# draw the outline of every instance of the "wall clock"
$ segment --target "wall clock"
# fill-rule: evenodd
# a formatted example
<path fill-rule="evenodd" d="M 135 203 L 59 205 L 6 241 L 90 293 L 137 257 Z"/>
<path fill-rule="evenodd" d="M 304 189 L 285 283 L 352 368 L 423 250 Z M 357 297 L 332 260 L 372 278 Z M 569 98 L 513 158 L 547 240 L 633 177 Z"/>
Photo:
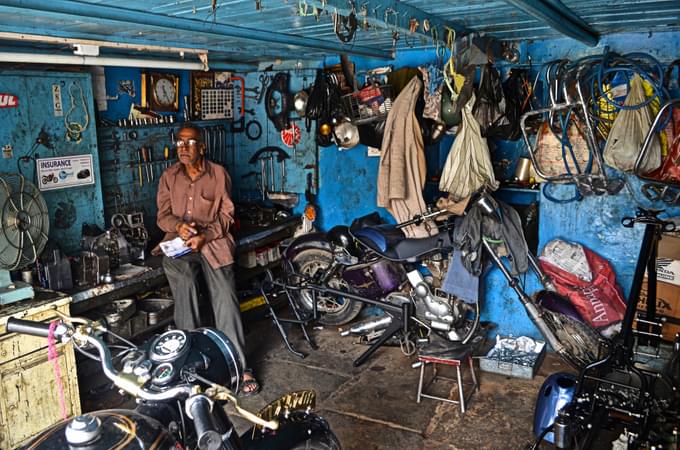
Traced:
<path fill-rule="evenodd" d="M 142 106 L 147 107 L 154 111 L 171 112 L 177 112 L 179 108 L 179 77 L 173 74 L 153 73 L 142 73 Z"/>

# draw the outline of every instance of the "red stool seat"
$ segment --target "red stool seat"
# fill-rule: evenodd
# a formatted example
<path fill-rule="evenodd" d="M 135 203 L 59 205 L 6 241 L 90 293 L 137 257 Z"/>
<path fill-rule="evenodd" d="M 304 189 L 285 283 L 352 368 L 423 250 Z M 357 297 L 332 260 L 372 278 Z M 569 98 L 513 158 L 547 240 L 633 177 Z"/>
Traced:
<path fill-rule="evenodd" d="M 420 373 L 417 397 L 417 402 L 420 403 L 422 397 L 427 398 L 461 405 L 460 406 L 461 413 L 465 413 L 467 404 L 475 390 L 477 390 L 479 385 L 474 370 L 472 355 L 472 347 L 460 348 L 450 354 L 426 355 L 419 355 L 418 360 L 420 364 Z M 441 397 L 426 393 L 425 391 L 435 380 L 445 380 L 455 382 L 458 387 L 458 400 Z M 437 369 L 437 364 L 456 367 L 456 378 L 449 378 L 439 375 Z M 465 363 L 469 364 L 471 378 L 471 382 L 464 383 L 461 367 Z M 432 377 L 428 382 L 424 383 L 425 373 L 425 369 L 427 365 L 432 365 L 433 369 Z M 466 396 L 464 393 L 463 384 L 472 386 Z"/>

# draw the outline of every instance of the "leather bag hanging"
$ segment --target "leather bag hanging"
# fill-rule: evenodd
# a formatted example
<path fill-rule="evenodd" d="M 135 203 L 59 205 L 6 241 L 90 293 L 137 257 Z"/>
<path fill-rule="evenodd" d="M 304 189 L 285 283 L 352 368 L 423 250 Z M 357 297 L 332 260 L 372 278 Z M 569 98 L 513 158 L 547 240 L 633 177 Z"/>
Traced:
<path fill-rule="evenodd" d="M 487 136 L 487 133 L 491 127 L 507 126 L 509 122 L 505 115 L 506 105 L 505 97 L 503 91 L 500 75 L 490 62 L 483 66 L 480 77 L 480 83 L 477 92 L 477 99 L 473 109 L 473 114 L 480 126 L 482 136 Z"/>

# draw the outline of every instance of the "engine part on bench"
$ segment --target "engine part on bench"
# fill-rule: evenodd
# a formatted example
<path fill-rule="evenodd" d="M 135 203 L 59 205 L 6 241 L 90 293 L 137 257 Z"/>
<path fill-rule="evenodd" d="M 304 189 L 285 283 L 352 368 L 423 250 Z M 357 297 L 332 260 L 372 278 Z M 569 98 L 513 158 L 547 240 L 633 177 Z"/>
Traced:
<path fill-rule="evenodd" d="M 108 255 L 104 254 L 99 255 L 99 254 L 89 251 L 82 251 L 80 257 L 78 265 L 77 263 L 76 278 L 78 286 L 94 286 L 100 284 L 107 275 L 108 273 L 110 277 L 110 265 Z"/>

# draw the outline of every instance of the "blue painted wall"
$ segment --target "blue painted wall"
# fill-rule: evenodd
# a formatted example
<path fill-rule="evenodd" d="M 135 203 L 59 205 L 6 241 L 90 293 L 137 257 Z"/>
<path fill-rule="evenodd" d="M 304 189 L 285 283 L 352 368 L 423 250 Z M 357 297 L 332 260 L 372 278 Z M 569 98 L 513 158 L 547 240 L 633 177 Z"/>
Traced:
<path fill-rule="evenodd" d="M 101 188 L 102 178 L 100 174 L 90 74 L 51 72 L 23 72 L 1 71 L 0 76 L 0 92 L 13 94 L 19 97 L 19 108 L 0 108 L 0 146 L 11 145 L 14 152 L 0 159 L 0 172 L 22 172 L 27 179 L 37 185 L 35 161 L 19 162 L 21 156 L 40 158 L 74 155 L 91 154 L 93 158 L 93 168 L 96 184 L 42 192 L 48 206 L 50 221 L 50 240 L 58 243 L 65 252 L 73 253 L 79 250 L 82 225 L 86 223 L 103 226 L 102 192 Z M 61 86 L 63 115 L 71 121 L 87 124 L 80 143 L 66 140 L 65 117 L 55 115 L 52 97 L 52 84 Z M 39 145 L 31 152 L 41 130 L 48 139 L 49 146 Z M 70 87 L 80 85 L 85 96 L 81 99 L 78 89 L 74 88 L 75 99 L 69 93 Z"/>
<path fill-rule="evenodd" d="M 559 237 L 582 243 L 609 259 L 617 272 L 618 279 L 625 292 L 629 290 L 640 244 L 641 230 L 631 230 L 619 226 L 622 216 L 634 214 L 637 205 L 662 209 L 666 206 L 647 202 L 640 196 L 639 183 L 636 179 L 630 179 L 627 188 L 617 196 L 592 197 L 577 203 L 561 204 L 552 203 L 541 195 L 537 195 L 540 205 L 540 249 L 551 239 Z M 348 151 L 339 151 L 334 147 L 320 148 L 320 188 L 319 197 L 322 210 L 321 228 L 327 229 L 337 224 L 349 223 L 354 217 L 376 210 L 376 187 L 378 158 L 366 156 L 366 147 L 360 145 Z M 543 63 L 553 59 L 566 57 L 574 59 L 591 54 L 601 53 L 606 45 L 616 52 L 648 52 L 664 62 L 677 58 L 677 46 L 680 36 L 676 33 L 657 33 L 653 34 L 626 34 L 605 36 L 598 47 L 590 48 L 569 39 L 557 39 L 521 43 L 521 65 L 528 67 L 529 55 L 534 71 Z M 522 307 L 497 270 L 492 270 L 485 278 L 486 297 L 483 308 L 484 319 L 498 323 L 497 333 L 503 334 L 541 336 L 526 316 Z M 527 155 L 523 142 L 496 142 L 495 160 L 508 159 L 512 163 L 502 172 L 507 177 L 514 173 L 514 165 L 518 157 Z M 425 64 L 435 59 L 434 51 L 411 51 L 400 53 L 392 63 L 395 68 Z M 443 164 L 453 139 L 448 136 L 437 149 L 427 149 L 429 167 L 433 158 Z M 356 60 L 357 70 L 385 65 L 385 61 Z M 529 276 L 524 280 L 527 292 L 533 292 L 540 287 L 535 277 Z M 567 195 L 573 188 L 565 187 L 555 193 Z M 510 68 L 507 64 L 500 64 L 503 74 Z M 680 213 L 680 208 L 666 211 L 670 214 Z M 325 63 L 334 65 L 338 60 L 331 58 Z M 518 198 L 511 192 L 509 198 Z M 388 217 L 384 209 L 381 214 Z"/>
<path fill-rule="evenodd" d="M 91 98 L 88 75 L 45 73 L 32 74 L 3 72 L 0 76 L 0 91 L 16 90 L 22 98 L 33 99 L 27 107 L 18 111 L 0 110 L 5 119 L 0 130 L 0 144 L 13 143 L 16 157 L 29 149 L 37 130 L 44 126 L 55 142 L 58 154 L 93 153 L 98 168 L 99 156 L 108 163 L 103 164 L 100 179 L 105 181 L 107 196 L 116 186 L 135 199 L 135 150 L 137 143 L 125 143 L 117 152 L 109 140 L 114 130 L 120 133 L 130 130 L 103 128 L 99 130 L 99 154 L 92 121 L 81 145 L 64 141 L 63 119 L 51 117 L 51 99 L 45 92 L 36 96 L 36 86 L 43 82 L 48 87 L 54 79 L 67 80 L 73 78 L 87 81 L 86 95 Z M 379 158 L 367 156 L 367 148 L 361 145 L 347 151 L 339 151 L 336 147 L 318 148 L 300 118 L 290 117 L 303 131 L 301 143 L 289 152 L 287 190 L 303 194 L 308 174 L 313 175 L 318 162 L 319 184 L 316 188 L 321 209 L 318 225 L 323 229 L 350 222 L 353 218 L 376 210 L 376 183 Z M 633 179 L 625 190 L 617 196 L 587 198 L 580 203 L 555 204 L 540 196 L 540 247 L 555 236 L 581 242 L 611 260 L 624 289 L 628 291 L 642 231 L 625 229 L 619 225 L 622 216 L 633 214 L 636 205 L 663 207 L 645 202 L 639 191 L 640 182 Z M 590 54 L 601 53 L 605 45 L 620 53 L 639 51 L 648 52 L 665 62 L 675 59 L 680 36 L 676 33 L 624 34 L 603 37 L 601 45 L 592 49 L 565 38 L 521 43 L 521 64 L 527 64 L 530 56 L 534 69 L 550 59 L 567 57 L 573 59 Z M 232 176 L 235 196 L 240 199 L 258 199 L 257 177 L 241 178 L 252 171 L 259 172 L 259 168 L 247 162 L 259 148 L 271 145 L 282 146 L 280 136 L 266 116 L 263 103 L 246 98 L 245 109 L 254 109 L 255 114 L 246 113 L 245 123 L 257 118 L 263 129 L 262 137 L 253 142 L 241 132 L 230 132 L 228 139 L 229 150 L 226 165 Z M 538 335 L 516 299 L 496 270 L 485 278 L 486 296 L 483 310 L 484 318 L 498 323 L 498 333 Z M 106 68 L 107 95 L 119 98 L 108 102 L 108 109 L 100 116 L 114 121 L 127 116 L 131 102 L 139 103 L 140 69 Z M 108 216 L 113 206 L 110 199 L 103 197 L 98 183 L 93 189 L 78 188 L 46 194 L 52 216 L 60 201 L 71 201 L 78 206 L 78 218 L 103 225 L 105 205 Z M 420 65 L 436 60 L 434 50 L 422 51 L 400 52 L 391 64 L 396 68 Z M 447 136 L 439 146 L 427 150 L 429 172 L 434 174 L 444 161 L 454 137 Z M 146 128 L 140 135 L 141 141 L 152 140 L 159 159 L 171 126 Z M 514 160 L 527 153 L 521 143 L 500 142 L 494 158 Z M 290 91 L 294 92 L 312 83 L 315 77 L 314 69 L 289 70 L 291 76 Z M 139 192 L 135 201 L 143 206 L 149 206 L 149 217 L 153 216 L 154 185 L 145 185 Z M 79 222 L 66 230 L 56 231 L 57 240 L 75 246 L 80 236 Z M 118 93 L 118 80 L 133 79 L 136 94 L 134 98 Z M 180 79 L 180 96 L 189 95 L 189 72 L 179 71 Z M 385 65 L 384 61 L 360 59 L 355 61 L 358 70 Z M 259 86 L 260 73 L 255 72 L 244 75 L 248 87 Z M 0 161 L 2 170 L 16 171 L 16 158 Z M 122 165 L 117 171 L 105 168 L 110 162 L 117 159 Z M 525 281 L 530 292 L 537 288 L 536 280 L 530 277 Z M 93 103 L 88 100 L 88 112 L 94 118 Z M 338 63 L 337 58 L 328 58 L 325 65 Z M 505 171 L 506 176 L 514 172 L 512 164 Z M 29 79 L 43 81 L 26 85 Z M 223 123 L 230 131 L 232 123 Z M 501 64 L 504 72 L 510 67 Z M 49 152 L 39 148 L 41 155 Z M 390 217 L 381 209 L 383 217 Z M 679 213 L 679 208 L 668 212 Z"/>

